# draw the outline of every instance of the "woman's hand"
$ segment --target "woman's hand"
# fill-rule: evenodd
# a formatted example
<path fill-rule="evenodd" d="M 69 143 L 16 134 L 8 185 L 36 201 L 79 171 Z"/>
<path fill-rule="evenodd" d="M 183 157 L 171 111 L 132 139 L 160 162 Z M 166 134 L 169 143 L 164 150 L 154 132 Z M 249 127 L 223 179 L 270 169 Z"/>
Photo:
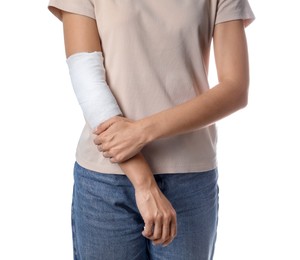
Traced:
<path fill-rule="evenodd" d="M 177 228 L 176 212 L 171 204 L 168 200 L 160 190 L 156 183 L 152 188 L 146 189 L 135 189 L 136 202 L 141 215 L 145 223 L 144 231 L 142 232 L 143 236 L 153 241 L 154 245 L 160 245 L 166 246 L 170 244 L 176 236 Z"/>
<path fill-rule="evenodd" d="M 110 158 L 111 162 L 118 163 L 123 162 L 127 160 L 135 155 L 144 147 L 145 143 L 145 139 L 141 130 L 135 122 L 123 117 L 117 116 L 106 121 L 98 127 L 94 133 L 97 135 L 94 140 L 94 142 L 97 146 L 98 150 L 102 152 L 104 157 Z"/>

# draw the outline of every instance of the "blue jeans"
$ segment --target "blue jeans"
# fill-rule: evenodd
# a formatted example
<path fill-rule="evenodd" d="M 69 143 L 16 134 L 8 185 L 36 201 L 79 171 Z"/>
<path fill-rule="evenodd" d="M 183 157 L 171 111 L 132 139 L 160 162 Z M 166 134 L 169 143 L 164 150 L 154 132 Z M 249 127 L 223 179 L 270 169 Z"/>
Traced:
<path fill-rule="evenodd" d="M 159 174 L 155 176 L 159 187 L 172 204 L 177 213 L 177 235 L 173 242 L 167 247 L 155 246 L 141 234 L 144 226 L 143 220 L 136 206 L 134 189 L 127 177 L 123 175 L 97 173 L 86 169 L 75 163 L 74 172 L 74 186 L 72 208 L 72 222 L 74 253 L 74 260 L 144 260 L 148 259 L 155 260 L 212 260 L 213 256 L 217 230 L 218 216 L 218 172 L 215 170 L 199 173 L 171 174 Z"/>

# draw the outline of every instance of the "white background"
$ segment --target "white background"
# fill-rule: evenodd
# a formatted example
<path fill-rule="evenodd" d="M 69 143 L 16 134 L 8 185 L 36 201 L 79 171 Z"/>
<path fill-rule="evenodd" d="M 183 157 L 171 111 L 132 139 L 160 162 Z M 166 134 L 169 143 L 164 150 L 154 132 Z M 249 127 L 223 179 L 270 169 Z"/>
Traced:
<path fill-rule="evenodd" d="M 76 145 L 83 123 L 83 119 L 71 88 L 64 53 L 61 23 L 47 11 L 47 1 L 5 1 L 1 3 L 0 28 L 0 117 L 1 123 L 0 132 L 0 259 L 63 260 L 72 259 L 72 250 L 70 220 L 70 211 L 72 187 L 72 170 Z M 300 229 L 300 179 L 299 160 L 300 134 L 299 119 L 300 104 L 299 63 L 300 58 L 299 47 L 299 12 L 296 6 L 296 1 L 271 1 L 249 0 L 258 19 L 247 29 L 251 70 L 251 87 L 248 107 L 232 116 L 218 123 L 219 133 L 219 163 L 220 207 L 218 237 L 215 256 L 215 260 L 300 260 Z M 216 81 L 212 72 L 211 81 Z"/>

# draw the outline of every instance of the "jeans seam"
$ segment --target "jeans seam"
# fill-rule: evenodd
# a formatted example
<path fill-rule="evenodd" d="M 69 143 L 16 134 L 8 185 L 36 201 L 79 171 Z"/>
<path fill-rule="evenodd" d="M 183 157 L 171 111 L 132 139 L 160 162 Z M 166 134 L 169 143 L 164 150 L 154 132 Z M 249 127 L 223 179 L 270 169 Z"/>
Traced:
<path fill-rule="evenodd" d="M 74 195 L 73 193 L 73 198 L 71 210 L 71 221 L 72 229 L 73 245 L 73 252 L 74 260 L 79 260 L 79 258 L 77 250 L 78 246 L 77 248 L 76 230 L 75 219 L 74 214 L 75 216 L 74 209 Z"/>

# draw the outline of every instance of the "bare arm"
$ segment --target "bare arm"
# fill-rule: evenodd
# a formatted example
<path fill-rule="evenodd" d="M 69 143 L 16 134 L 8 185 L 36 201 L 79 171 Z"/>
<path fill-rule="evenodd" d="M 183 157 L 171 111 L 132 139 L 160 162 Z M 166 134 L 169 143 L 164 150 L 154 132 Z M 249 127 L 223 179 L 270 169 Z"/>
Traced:
<path fill-rule="evenodd" d="M 144 220 L 146 229 L 143 231 L 143 235 L 152 240 L 157 244 L 161 244 L 168 245 L 176 235 L 176 215 L 175 211 L 170 203 L 161 192 L 158 187 L 149 166 L 141 154 L 138 154 L 125 162 L 119 164 L 124 173 L 125 173 L 135 188 L 137 205 Z M 95 20 L 87 17 L 66 12 L 63 12 L 62 19 L 63 21 L 66 56 L 68 57 L 75 53 L 101 51 L 101 44 Z M 119 121 L 127 120 L 121 117 L 114 117 L 114 120 Z M 154 225 L 154 232 L 151 231 Z"/>
<path fill-rule="evenodd" d="M 216 65 L 218 74 L 219 84 L 208 91 L 190 101 L 169 110 L 160 113 L 140 121 L 141 126 L 148 134 L 148 138 L 147 142 L 160 138 L 176 135 L 207 126 L 217 121 L 246 106 L 247 102 L 249 79 L 249 72 L 246 40 L 243 23 L 242 21 L 234 21 L 223 23 L 216 25 L 214 36 L 214 46 Z M 166 122 L 160 125 L 159 122 Z"/>
<path fill-rule="evenodd" d="M 159 138 L 168 137 L 184 133 L 210 125 L 217 121 L 246 106 L 248 92 L 249 76 L 247 46 L 243 23 L 240 19 L 216 25 L 214 35 L 214 43 L 215 57 L 219 82 L 216 86 L 191 100 L 185 103 L 135 122 L 114 123 L 113 120 L 100 126 L 95 134 L 100 134 L 95 140 L 96 145 L 101 143 L 104 150 L 108 152 L 113 161 L 117 162 L 131 157 L 145 145 L 150 142 Z"/>

